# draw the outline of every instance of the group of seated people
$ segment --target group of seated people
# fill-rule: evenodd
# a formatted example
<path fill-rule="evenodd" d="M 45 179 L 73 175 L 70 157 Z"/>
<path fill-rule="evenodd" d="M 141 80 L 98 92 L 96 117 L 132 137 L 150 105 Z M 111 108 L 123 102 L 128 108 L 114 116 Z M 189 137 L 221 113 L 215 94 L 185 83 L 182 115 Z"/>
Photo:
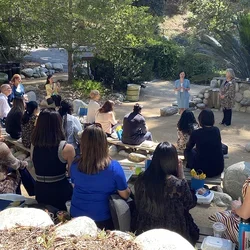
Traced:
<path fill-rule="evenodd" d="M 109 206 L 109 196 L 117 192 L 125 200 L 130 196 L 131 192 L 126 180 L 124 172 L 119 162 L 110 158 L 108 148 L 107 136 L 111 135 L 114 127 L 118 123 L 113 112 L 114 102 L 106 101 L 101 108 L 98 103 L 100 96 L 99 92 L 95 90 L 90 93 L 91 99 L 89 104 L 87 117 L 88 125 L 83 131 L 80 140 L 75 137 L 83 130 L 78 119 L 72 115 L 72 104 L 65 100 L 61 101 L 59 110 L 52 108 L 44 108 L 39 112 L 37 103 L 33 102 L 25 104 L 23 98 L 14 98 L 12 109 L 7 113 L 6 130 L 15 139 L 22 137 L 23 144 L 31 149 L 31 156 L 36 174 L 35 189 L 35 195 L 38 203 L 50 205 L 62 210 L 66 210 L 65 203 L 71 199 L 71 206 L 70 213 L 72 217 L 87 216 L 93 219 L 99 228 L 114 229 Z M 153 154 L 152 160 L 148 168 L 138 176 L 135 185 L 134 199 L 135 207 L 132 218 L 132 230 L 138 234 L 153 228 L 165 228 L 177 232 L 194 245 L 199 237 L 199 230 L 188 210 L 196 205 L 197 200 L 195 190 L 191 190 L 184 176 L 182 161 L 178 160 L 178 155 L 176 147 L 168 142 L 160 142 Z M 223 150 L 219 128 L 214 126 L 214 115 L 212 111 L 204 109 L 200 112 L 197 123 L 192 112 L 188 110 L 184 111 L 177 125 L 178 134 L 177 149 L 183 150 L 187 161 L 188 167 L 202 170 L 209 177 L 215 176 L 221 173 L 224 167 Z M 152 140 L 152 136 L 146 127 L 145 119 L 141 114 L 142 106 L 136 104 L 132 112 L 124 117 L 122 141 L 127 144 L 139 145 L 143 140 Z M 11 176 L 10 167 L 14 170 L 26 167 L 28 163 L 16 160 L 5 143 L 0 141 L 0 192 L 15 192 L 16 186 L 20 185 L 20 177 L 17 177 L 12 189 L 3 189 L 1 184 L 10 185 Z M 244 212 L 246 206 L 244 201 L 243 205 L 234 202 L 233 214 L 243 217 L 249 216 Z M 16 113 L 15 119 L 7 116 Z M 9 126 L 16 126 L 14 130 L 9 130 Z M 21 123 L 17 131 L 16 122 Z M 247 187 L 246 197 L 250 196 Z M 26 124 L 31 129 L 25 128 Z"/>

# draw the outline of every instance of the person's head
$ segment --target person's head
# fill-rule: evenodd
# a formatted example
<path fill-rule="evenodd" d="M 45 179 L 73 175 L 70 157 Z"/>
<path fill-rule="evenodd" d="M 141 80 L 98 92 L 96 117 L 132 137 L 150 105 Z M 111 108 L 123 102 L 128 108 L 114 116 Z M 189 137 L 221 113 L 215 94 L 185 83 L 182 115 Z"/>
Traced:
<path fill-rule="evenodd" d="M 133 112 L 136 113 L 141 113 L 141 111 L 143 107 L 143 106 L 138 103 L 136 103 L 133 108 Z"/>
<path fill-rule="evenodd" d="M 46 85 L 47 84 L 53 83 L 53 75 L 51 74 L 49 75 L 48 76 L 46 81 Z"/>
<path fill-rule="evenodd" d="M 41 110 L 41 111 L 38 117 L 37 122 L 32 135 L 31 141 L 34 146 L 43 147 L 55 147 L 59 145 L 60 141 L 65 140 L 65 138 L 62 127 L 62 119 L 59 113 L 53 109 L 47 109 L 48 108 Z"/>
<path fill-rule="evenodd" d="M 26 124 L 28 122 L 32 115 L 37 115 L 39 111 L 38 105 L 37 102 L 33 101 L 29 101 L 31 102 L 26 103 L 26 109 L 22 118 L 22 124 Z"/>
<path fill-rule="evenodd" d="M 108 144 L 106 135 L 102 128 L 97 124 L 95 124 L 88 126 L 82 133 L 80 145 L 81 145 L 81 156 L 78 161 L 78 170 L 87 174 L 95 174 L 102 170 L 108 166 L 110 162 L 110 159 L 108 149 Z"/>
<path fill-rule="evenodd" d="M 97 90 L 91 90 L 90 95 L 89 95 L 92 100 L 97 101 L 100 99 L 100 92 Z"/>
<path fill-rule="evenodd" d="M 177 151 L 174 145 L 168 142 L 160 142 L 154 152 L 152 160 L 149 166 L 143 174 L 139 178 L 144 184 L 145 190 L 139 190 L 139 188 L 135 183 L 135 192 L 145 192 L 145 202 L 151 205 L 152 212 L 161 215 L 165 214 L 164 207 L 164 202 L 165 186 L 167 177 L 171 175 L 177 177 L 178 173 L 178 158 Z"/>
<path fill-rule="evenodd" d="M 8 97 L 12 92 L 11 86 L 8 84 L 2 84 L 0 88 L 1 93 L 5 94 L 4 95 Z"/>
<path fill-rule="evenodd" d="M 70 116 L 73 112 L 73 105 L 71 101 L 69 100 L 65 100 L 61 101 L 61 107 L 59 108 L 59 112 L 61 116 L 64 116 L 66 114 L 70 114 Z"/>
<path fill-rule="evenodd" d="M 201 127 L 209 127 L 213 126 L 215 122 L 214 115 L 213 111 L 209 109 L 205 109 L 201 111 L 198 117 L 198 120 Z"/>
<path fill-rule="evenodd" d="M 184 71 L 180 71 L 179 73 L 179 77 L 182 79 L 184 79 L 186 74 L 185 73 Z"/>
<path fill-rule="evenodd" d="M 188 110 L 184 110 L 179 120 L 177 125 L 178 129 L 179 130 L 184 133 L 191 134 L 194 128 L 194 125 L 198 123 L 197 122 L 194 115 L 192 111 L 187 109 Z"/>
<path fill-rule="evenodd" d="M 107 100 L 99 110 L 100 113 L 107 113 L 114 110 L 114 102 L 110 100 L 108 100 L 108 102 Z"/>
<path fill-rule="evenodd" d="M 20 110 L 23 114 L 25 110 L 25 105 L 24 98 L 22 97 L 15 97 L 13 100 L 13 104 L 12 109 L 15 110 Z"/>
<path fill-rule="evenodd" d="M 228 68 L 227 70 L 226 68 L 226 76 L 227 80 L 231 80 L 235 78 L 235 74 L 232 68 Z"/>
<path fill-rule="evenodd" d="M 16 86 L 18 86 L 19 83 L 21 83 L 21 76 L 18 74 L 14 74 L 12 78 L 11 77 L 11 82 Z"/>

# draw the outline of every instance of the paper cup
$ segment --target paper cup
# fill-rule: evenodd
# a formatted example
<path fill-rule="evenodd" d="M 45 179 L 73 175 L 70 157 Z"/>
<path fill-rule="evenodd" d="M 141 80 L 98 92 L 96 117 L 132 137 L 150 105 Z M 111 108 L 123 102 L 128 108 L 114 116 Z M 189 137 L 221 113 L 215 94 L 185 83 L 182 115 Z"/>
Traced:
<path fill-rule="evenodd" d="M 217 222 L 213 224 L 213 227 L 214 237 L 217 237 L 222 238 L 223 235 L 226 230 L 226 226 L 222 223 L 221 222 Z"/>

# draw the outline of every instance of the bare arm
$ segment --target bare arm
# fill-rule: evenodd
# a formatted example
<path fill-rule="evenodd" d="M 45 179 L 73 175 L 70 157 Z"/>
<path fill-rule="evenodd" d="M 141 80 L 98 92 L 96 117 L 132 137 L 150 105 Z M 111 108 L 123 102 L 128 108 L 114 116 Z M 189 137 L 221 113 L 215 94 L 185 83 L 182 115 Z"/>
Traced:
<path fill-rule="evenodd" d="M 127 189 L 122 191 L 118 190 L 118 194 L 124 199 L 128 199 L 130 195 L 131 191 L 129 187 Z"/>
<path fill-rule="evenodd" d="M 246 219 L 250 218 L 250 186 L 248 186 L 247 189 L 245 198 L 243 204 L 234 210 L 236 214 L 240 217 L 244 219 Z M 238 202 L 237 200 L 236 202 Z"/>
<path fill-rule="evenodd" d="M 69 169 L 70 171 L 70 167 L 74 159 L 75 155 L 75 151 L 73 146 L 69 144 L 66 144 L 62 152 L 62 155 L 63 159 L 67 161 L 68 166 L 68 170 L 70 173 Z"/>

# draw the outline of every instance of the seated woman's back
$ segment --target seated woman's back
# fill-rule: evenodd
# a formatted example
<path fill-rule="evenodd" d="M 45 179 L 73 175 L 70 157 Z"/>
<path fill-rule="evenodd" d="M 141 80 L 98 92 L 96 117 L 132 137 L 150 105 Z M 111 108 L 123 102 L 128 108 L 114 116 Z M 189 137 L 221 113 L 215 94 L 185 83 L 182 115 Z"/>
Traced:
<path fill-rule="evenodd" d="M 139 176 L 135 184 L 135 194 L 136 214 L 134 230 L 139 234 L 145 231 L 156 228 L 163 228 L 171 230 L 180 234 L 194 245 L 199 236 L 199 231 L 188 211 L 196 205 L 196 196 L 190 189 L 187 182 L 183 177 L 183 172 L 182 165 L 178 164 L 178 159 L 177 152 L 174 146 L 166 142 L 158 145 L 154 153 L 152 161 L 146 171 Z"/>
<path fill-rule="evenodd" d="M 24 111 L 24 102 L 23 98 L 16 97 L 13 101 L 13 106 L 7 116 L 6 121 L 6 132 L 10 134 L 10 136 L 14 139 L 19 139 L 21 136 L 21 121 Z"/>

